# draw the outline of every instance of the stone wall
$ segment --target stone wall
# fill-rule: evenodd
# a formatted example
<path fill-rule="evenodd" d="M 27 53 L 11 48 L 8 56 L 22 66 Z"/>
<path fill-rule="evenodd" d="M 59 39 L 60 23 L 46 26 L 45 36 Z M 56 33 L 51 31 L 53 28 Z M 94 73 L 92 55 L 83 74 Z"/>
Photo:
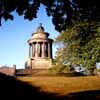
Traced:
<path fill-rule="evenodd" d="M 16 76 L 28 76 L 35 75 L 33 76 L 44 75 L 48 75 L 47 72 L 48 74 L 48 70 L 46 69 L 17 69 L 16 72 Z"/>
<path fill-rule="evenodd" d="M 13 76 L 15 76 L 16 72 L 16 65 L 13 65 L 13 67 L 9 67 L 5 66 L 0 68 L 0 73 L 2 73 L 6 75 Z"/>
<path fill-rule="evenodd" d="M 17 69 L 16 72 L 16 76 L 24 76 L 32 74 L 32 69 Z"/>

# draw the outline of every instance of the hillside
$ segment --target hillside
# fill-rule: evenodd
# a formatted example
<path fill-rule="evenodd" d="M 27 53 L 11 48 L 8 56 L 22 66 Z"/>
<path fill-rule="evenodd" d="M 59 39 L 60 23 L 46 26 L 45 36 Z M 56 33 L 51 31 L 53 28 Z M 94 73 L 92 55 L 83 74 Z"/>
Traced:
<path fill-rule="evenodd" d="M 80 95 L 81 97 L 81 99 L 84 100 L 87 98 L 93 100 L 99 100 L 100 98 L 100 77 L 98 76 L 92 76 L 76 77 L 72 77 L 56 76 L 51 76 L 53 77 L 49 76 L 35 76 L 30 77 L 18 77 L 17 79 L 30 85 L 34 87 L 37 87 L 39 92 L 44 93 L 53 94 L 53 96 L 55 96 L 59 98 L 62 97 L 67 98 L 69 100 L 71 99 L 69 98 L 75 98 L 70 100 L 72 100 L 80 99 Z M 61 99 L 61 100 L 65 100 L 66 99 Z"/>

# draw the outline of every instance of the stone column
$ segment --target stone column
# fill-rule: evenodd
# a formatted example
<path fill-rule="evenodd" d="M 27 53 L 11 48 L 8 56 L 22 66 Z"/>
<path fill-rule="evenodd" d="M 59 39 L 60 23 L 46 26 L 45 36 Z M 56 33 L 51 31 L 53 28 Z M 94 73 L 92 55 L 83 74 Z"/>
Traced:
<path fill-rule="evenodd" d="M 36 47 L 34 42 L 32 45 L 32 57 L 35 57 L 35 49 Z"/>
<path fill-rule="evenodd" d="M 36 45 L 37 44 L 33 43 L 33 51 L 32 49 L 33 53 L 33 57 L 35 57 Z"/>
<path fill-rule="evenodd" d="M 45 43 L 43 41 L 42 48 L 42 58 L 46 57 L 45 56 L 44 51 Z"/>
<path fill-rule="evenodd" d="M 38 43 L 38 57 L 40 57 L 41 53 L 40 55 L 41 52 L 40 51 L 41 45 L 42 44 Z"/>
<path fill-rule="evenodd" d="M 31 54 L 30 54 L 32 58 L 32 43 L 31 45 Z"/>
<path fill-rule="evenodd" d="M 42 44 L 40 42 L 40 57 L 42 57 Z"/>
<path fill-rule="evenodd" d="M 50 57 L 52 60 L 52 43 L 50 43 Z"/>
<path fill-rule="evenodd" d="M 51 54 L 49 53 L 51 53 L 50 44 L 49 42 L 48 44 L 48 58 L 51 58 Z"/>
<path fill-rule="evenodd" d="M 31 56 L 31 43 L 29 46 L 29 59 Z"/>
<path fill-rule="evenodd" d="M 48 42 L 46 42 L 45 47 L 45 54 L 47 58 L 48 56 Z"/>
<path fill-rule="evenodd" d="M 34 44 L 32 44 L 32 57 L 34 57 Z"/>
<path fill-rule="evenodd" d="M 38 41 L 35 46 L 37 46 L 34 48 L 36 49 L 35 52 L 36 50 L 35 55 L 36 59 L 38 56 Z"/>
<path fill-rule="evenodd" d="M 47 57 L 46 54 L 47 46 L 45 42 L 44 44 L 44 56 Z"/>

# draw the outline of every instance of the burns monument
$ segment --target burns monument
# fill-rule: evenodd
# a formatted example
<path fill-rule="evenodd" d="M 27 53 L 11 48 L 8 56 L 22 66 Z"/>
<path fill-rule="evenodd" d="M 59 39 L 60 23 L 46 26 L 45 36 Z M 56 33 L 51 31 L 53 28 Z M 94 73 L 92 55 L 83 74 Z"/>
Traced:
<path fill-rule="evenodd" d="M 34 33 L 32 33 L 32 37 L 28 40 L 29 48 L 29 57 L 28 59 L 26 68 L 33 69 L 47 69 L 51 67 L 52 63 L 52 44 L 53 40 L 49 38 L 48 39 L 49 33 L 45 32 L 44 28 L 41 23 L 37 28 L 36 32 Z"/>

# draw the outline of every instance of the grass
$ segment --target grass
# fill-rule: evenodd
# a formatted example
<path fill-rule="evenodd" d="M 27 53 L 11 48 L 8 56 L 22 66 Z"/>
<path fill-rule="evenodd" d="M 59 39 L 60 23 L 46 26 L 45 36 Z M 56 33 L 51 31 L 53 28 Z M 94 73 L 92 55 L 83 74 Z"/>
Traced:
<path fill-rule="evenodd" d="M 91 90 L 100 90 L 100 76 L 92 76 L 76 77 L 71 77 L 57 76 L 58 77 L 54 76 L 34 76 L 30 77 L 18 77 L 17 79 L 27 83 L 31 85 L 36 87 L 40 87 L 40 91 L 48 92 L 52 93 L 56 93 L 60 95 L 65 95 L 71 93 L 86 91 Z"/>

